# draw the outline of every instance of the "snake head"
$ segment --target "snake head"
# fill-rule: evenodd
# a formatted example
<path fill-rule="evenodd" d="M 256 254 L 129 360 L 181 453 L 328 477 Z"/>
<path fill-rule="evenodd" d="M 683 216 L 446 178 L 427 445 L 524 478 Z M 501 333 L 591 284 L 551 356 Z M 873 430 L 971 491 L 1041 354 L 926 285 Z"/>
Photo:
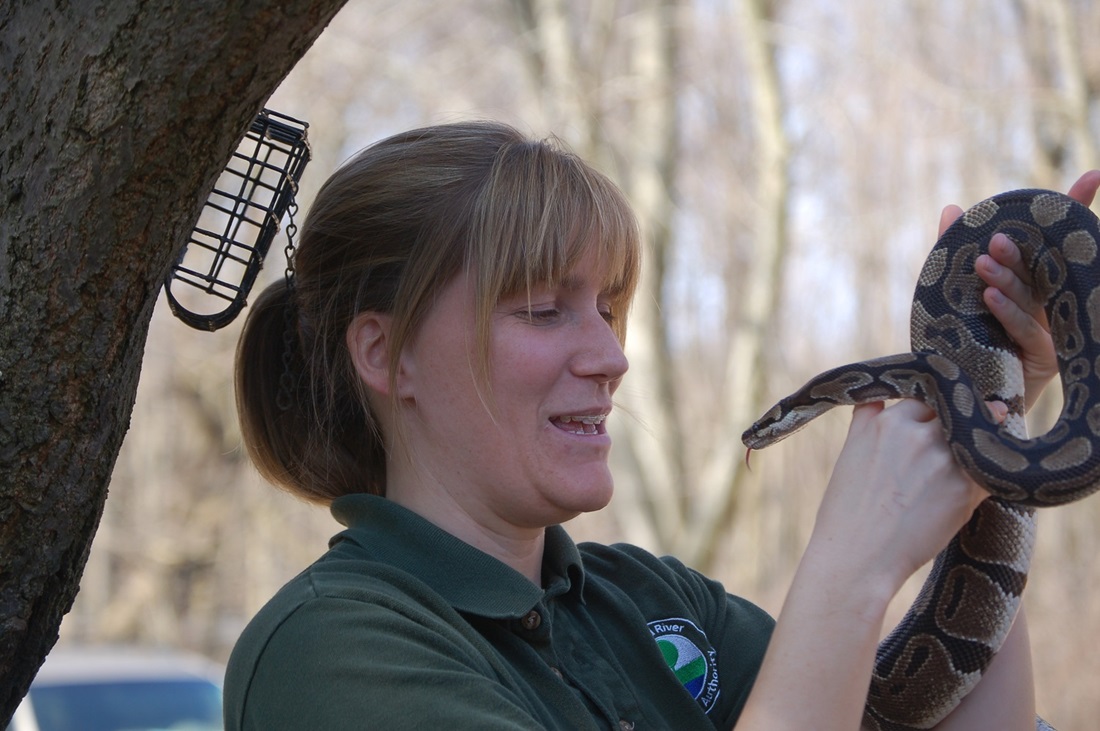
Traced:
<path fill-rule="evenodd" d="M 759 450 L 778 442 L 798 431 L 814 419 L 838 404 L 831 401 L 809 401 L 800 398 L 798 393 L 782 400 L 775 405 L 742 434 L 742 443 L 751 450 Z"/>
<path fill-rule="evenodd" d="M 741 438 L 749 453 L 755 449 L 761 449 L 782 439 L 792 432 L 784 432 L 783 427 L 784 413 L 783 402 L 779 402 L 744 431 Z M 749 456 L 747 452 L 746 459 L 746 464 Z"/>

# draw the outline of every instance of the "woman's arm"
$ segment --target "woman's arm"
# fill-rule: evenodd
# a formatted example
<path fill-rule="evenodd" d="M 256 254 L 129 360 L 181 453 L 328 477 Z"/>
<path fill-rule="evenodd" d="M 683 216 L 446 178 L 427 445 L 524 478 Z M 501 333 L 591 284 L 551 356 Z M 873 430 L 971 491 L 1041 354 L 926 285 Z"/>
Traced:
<path fill-rule="evenodd" d="M 756 683 L 735 729 L 850 731 L 859 728 L 886 606 L 907 578 L 933 557 L 964 524 L 985 494 L 956 467 L 932 410 L 919 402 L 906 400 L 887 408 L 875 403 L 855 407 L 847 440 L 836 464 L 816 519 L 814 530 L 779 618 Z"/>
<path fill-rule="evenodd" d="M 980 682 L 954 711 L 935 727 L 938 731 L 973 731 L 977 729 L 992 729 L 998 731 L 1035 731 L 1035 702 L 1030 647 L 1026 619 L 1022 607 L 1004 644 L 987 669 Z"/>

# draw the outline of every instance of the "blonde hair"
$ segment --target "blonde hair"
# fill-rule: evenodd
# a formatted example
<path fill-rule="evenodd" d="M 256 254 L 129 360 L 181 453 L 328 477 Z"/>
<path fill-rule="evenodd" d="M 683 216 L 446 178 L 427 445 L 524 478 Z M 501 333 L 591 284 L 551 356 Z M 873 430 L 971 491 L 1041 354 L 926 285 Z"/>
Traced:
<path fill-rule="evenodd" d="M 238 345 L 236 372 L 237 404 L 246 449 L 262 476 L 304 499 L 326 504 L 338 496 L 358 492 L 385 494 L 386 445 L 346 346 L 346 329 L 359 312 L 389 313 L 391 374 L 404 345 L 413 337 L 439 291 L 463 270 L 471 275 L 475 285 L 478 364 L 488 373 L 489 314 L 501 297 L 560 282 L 593 246 L 608 281 L 604 283 L 614 312 L 626 313 L 639 273 L 640 246 L 636 220 L 623 194 L 611 181 L 554 140 L 531 141 L 509 126 L 490 122 L 467 122 L 417 129 L 382 140 L 354 156 L 323 185 L 303 225 L 294 264 L 293 288 L 281 281 L 269 286 L 252 306 Z M 625 317 L 617 317 L 613 325 L 621 342 L 625 337 Z"/>

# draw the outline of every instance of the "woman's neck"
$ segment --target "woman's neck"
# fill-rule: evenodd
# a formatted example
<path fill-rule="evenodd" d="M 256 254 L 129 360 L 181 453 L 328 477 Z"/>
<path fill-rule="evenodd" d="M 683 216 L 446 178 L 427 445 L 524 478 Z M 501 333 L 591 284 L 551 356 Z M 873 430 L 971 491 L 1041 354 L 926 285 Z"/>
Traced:
<path fill-rule="evenodd" d="M 475 503 L 472 507 L 457 499 L 447 489 L 435 489 L 421 482 L 409 490 L 404 481 L 390 479 L 387 485 L 387 498 L 416 513 L 438 527 L 481 551 L 499 560 L 525 576 L 538 586 L 542 585 L 541 574 L 545 535 L 545 528 L 522 528 L 509 523 L 495 514 L 485 506 Z"/>

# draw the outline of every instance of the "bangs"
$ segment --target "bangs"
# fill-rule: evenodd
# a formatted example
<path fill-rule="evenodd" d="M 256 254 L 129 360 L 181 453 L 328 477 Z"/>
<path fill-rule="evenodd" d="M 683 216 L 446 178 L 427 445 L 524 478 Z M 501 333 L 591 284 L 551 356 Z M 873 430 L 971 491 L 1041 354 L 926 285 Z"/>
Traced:
<path fill-rule="evenodd" d="M 636 219 L 622 192 L 609 179 L 551 141 L 519 143 L 502 148 L 476 204 L 466 264 L 477 283 L 478 334 L 487 337 L 489 313 L 502 297 L 527 292 L 538 286 L 559 286 L 584 256 L 593 253 L 605 277 L 601 284 L 616 314 L 615 329 L 620 341 L 625 338 L 625 312 L 629 307 L 638 281 L 640 264 L 640 239 Z"/>

